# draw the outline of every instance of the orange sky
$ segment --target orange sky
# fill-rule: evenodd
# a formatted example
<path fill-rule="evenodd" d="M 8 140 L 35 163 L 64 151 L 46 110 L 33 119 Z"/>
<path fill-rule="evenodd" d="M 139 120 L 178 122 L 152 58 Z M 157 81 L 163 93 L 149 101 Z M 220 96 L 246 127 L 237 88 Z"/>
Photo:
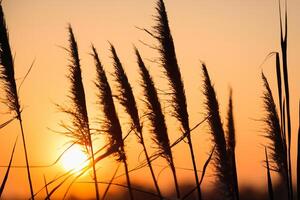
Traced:
<path fill-rule="evenodd" d="M 4 0 L 2 3 L 7 21 L 12 49 L 15 54 L 16 78 L 19 79 L 23 77 L 31 63 L 35 59 L 34 67 L 21 90 L 20 97 L 24 110 L 23 115 L 29 153 L 30 163 L 34 165 L 52 163 L 63 150 L 68 139 L 50 130 L 63 130 L 58 124 L 62 120 L 68 120 L 56 108 L 54 103 L 67 103 L 69 83 L 66 77 L 67 73 L 68 55 L 60 46 L 68 47 L 67 24 L 71 23 L 78 43 L 82 66 L 82 70 L 90 118 L 93 124 L 99 114 L 96 104 L 96 89 L 93 83 L 96 75 L 93 61 L 90 55 L 92 42 L 98 50 L 105 69 L 112 72 L 112 62 L 107 40 L 114 44 L 140 104 L 141 89 L 137 83 L 139 79 L 132 44 L 137 45 L 159 88 L 167 89 L 158 65 L 149 61 L 158 57 L 158 53 L 141 44 L 140 40 L 152 45 L 155 41 L 135 26 L 149 28 L 154 24 L 152 16 L 155 12 L 155 1 L 121 0 L 104 1 L 94 0 L 79 1 L 53 0 Z M 237 165 L 240 184 L 255 184 L 259 186 L 265 184 L 265 169 L 261 166 L 265 151 L 261 146 L 267 142 L 262 138 L 263 124 L 255 120 L 263 118 L 261 97 L 263 90 L 261 76 L 262 69 L 276 92 L 274 57 L 265 63 L 261 69 L 260 65 L 269 51 L 280 51 L 278 6 L 276 1 L 266 0 L 229 1 L 221 0 L 184 0 L 165 0 L 177 54 L 185 86 L 191 126 L 202 120 L 205 115 L 203 97 L 201 93 L 202 77 L 199 59 L 206 63 L 218 96 L 223 121 L 225 121 L 229 85 L 233 88 L 234 109 L 237 137 Z M 288 59 L 290 80 L 293 144 L 293 158 L 295 158 L 296 132 L 298 125 L 298 102 L 300 94 L 299 74 L 300 28 L 299 19 L 300 1 L 290 0 L 288 4 L 289 29 L 288 42 Z M 197 158 L 198 169 L 202 168 L 211 146 L 208 133 L 208 127 L 205 123 L 192 134 Z M 8 161 L 13 143 L 19 132 L 19 125 L 15 122 L 1 130 L 0 141 L 0 164 L 5 165 Z M 27 184 L 25 169 L 13 169 L 4 195 L 15 195 L 19 197 L 30 194 L 28 188 L 23 186 Z M 49 180 L 64 172 L 60 165 L 50 168 L 32 169 L 35 190 L 42 188 L 44 173 Z M 130 167 L 134 167 L 138 162 L 137 152 L 141 151 L 133 134 L 128 140 L 127 147 Z M 181 144 L 174 148 L 175 166 L 192 168 L 186 160 L 187 145 Z M 99 164 L 99 176 L 104 180 L 109 180 L 111 174 L 116 165 L 112 157 Z M 171 141 L 180 136 L 179 126 L 172 118 L 168 118 L 169 133 Z M 21 139 L 19 140 L 14 165 L 24 164 Z M 193 172 L 178 170 L 179 180 L 183 182 L 189 179 L 193 181 Z M 163 188 L 164 183 L 171 181 L 169 171 L 164 171 L 159 180 Z M 148 174 L 148 169 L 132 174 L 132 180 L 141 181 L 140 174 Z M 127 117 L 121 110 L 118 110 L 125 131 Z M 211 170 L 205 180 L 205 185 L 209 185 L 213 180 L 213 174 Z M 1 123 L 9 118 L 10 114 L 0 114 Z M 5 105 L 0 105 L 1 113 L 5 112 Z M 100 137 L 98 144 L 105 144 L 104 139 Z M 165 161 L 161 160 L 155 163 L 165 165 Z M 5 169 L 0 169 L 1 178 Z M 88 189 L 93 192 L 91 185 Z M 157 172 L 162 168 L 157 167 Z M 164 191 L 169 191 L 165 186 Z M 170 111 L 166 107 L 165 112 Z M 110 84 L 112 79 L 109 75 Z M 84 179 L 89 180 L 87 175 Z"/>

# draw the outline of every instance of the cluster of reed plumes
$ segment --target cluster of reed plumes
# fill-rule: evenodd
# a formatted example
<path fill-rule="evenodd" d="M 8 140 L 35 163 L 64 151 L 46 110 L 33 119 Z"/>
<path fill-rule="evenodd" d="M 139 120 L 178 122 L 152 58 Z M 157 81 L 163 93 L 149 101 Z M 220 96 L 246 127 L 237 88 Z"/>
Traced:
<path fill-rule="evenodd" d="M 189 117 L 184 85 L 176 56 L 175 47 L 170 29 L 166 10 L 163 0 L 158 0 L 156 7 L 155 25 L 152 30 L 142 29 L 148 34 L 155 39 L 158 44 L 156 48 L 160 57 L 159 61 L 168 84 L 170 97 L 168 101 L 172 108 L 171 114 L 179 123 L 183 135 L 173 143 L 170 142 L 164 113 L 156 86 L 137 48 L 135 47 L 136 60 L 140 76 L 140 84 L 143 90 L 143 102 L 147 112 L 142 114 L 137 105 L 133 91 L 121 61 L 113 44 L 110 45 L 114 71 L 113 80 L 116 86 L 116 91 L 112 91 L 105 69 L 101 62 L 96 48 L 92 44 L 91 51 L 91 56 L 95 64 L 96 72 L 94 84 L 97 90 L 97 96 L 96 100 L 101 118 L 97 123 L 98 129 L 91 129 L 88 115 L 84 87 L 82 80 L 80 57 L 76 40 L 70 24 L 68 28 L 69 38 L 69 47 L 64 49 L 69 53 L 69 73 L 68 77 L 70 84 L 68 105 L 57 105 L 60 110 L 70 116 L 71 124 L 61 124 L 66 130 L 63 134 L 71 139 L 72 145 L 79 144 L 88 156 L 87 165 L 79 173 L 75 173 L 71 170 L 46 183 L 42 189 L 34 192 L 30 174 L 30 170 L 21 115 L 22 110 L 20 104 L 17 86 L 14 75 L 14 64 L 9 43 L 2 7 L 0 2 L 0 77 L 6 96 L 5 103 L 14 114 L 13 118 L 2 124 L 1 129 L 15 119 L 19 120 L 21 129 L 29 184 L 32 199 L 42 191 L 46 190 L 47 195 L 45 199 L 50 199 L 55 192 L 65 183 L 71 179 L 64 197 L 65 199 L 72 184 L 87 171 L 92 170 L 96 199 L 104 199 L 111 185 L 117 185 L 127 188 L 131 200 L 135 199 L 134 190 L 149 194 L 158 199 L 170 199 L 161 192 L 152 162 L 159 157 L 164 158 L 171 170 L 177 199 L 187 199 L 195 191 L 199 200 L 204 199 L 201 186 L 208 164 L 213 163 L 220 199 L 240 200 L 235 151 L 236 141 L 233 108 L 232 91 L 230 91 L 226 124 L 224 127 L 221 118 L 216 93 L 205 64 L 201 64 L 203 76 L 203 94 L 205 98 L 205 104 L 206 118 L 193 128 L 190 127 Z M 278 172 L 280 176 L 280 182 L 286 191 L 286 199 L 293 200 L 293 191 L 291 163 L 291 133 L 290 102 L 287 65 L 287 18 L 285 14 L 285 35 L 281 34 L 282 60 L 283 65 L 281 69 L 279 53 L 275 52 L 280 114 L 278 113 L 273 95 L 266 77 L 262 74 L 265 91 L 263 95 L 263 99 L 266 115 L 263 119 L 266 128 L 264 132 L 270 142 L 266 147 L 266 163 L 269 198 L 274 198 L 271 174 L 271 170 Z M 194 188 L 187 192 L 182 192 L 178 181 L 172 148 L 186 139 L 190 153 L 195 179 Z M 212 144 L 212 151 L 203 165 L 203 169 L 200 177 L 196 164 L 196 154 L 193 148 L 191 132 L 204 121 L 208 123 Z M 115 158 L 116 163 L 123 163 L 126 179 L 126 185 L 114 183 L 115 174 L 107 185 L 104 193 L 100 194 L 99 184 L 103 183 L 101 177 L 97 177 L 97 164 L 111 155 Z M 127 161 L 126 146 L 126 139 L 129 134 L 136 134 L 146 159 L 133 169 L 129 169 Z M 130 172 L 147 166 L 151 175 L 155 192 L 143 191 L 133 186 L 130 177 Z M 130 129 L 125 133 L 121 126 L 115 103 L 120 104 L 130 119 Z M 150 155 L 144 140 L 144 133 L 151 134 L 156 153 Z M 0 197 L 7 181 L 14 153 L 15 145 L 1 186 Z M 97 148 L 94 139 L 101 134 L 105 135 L 108 143 L 103 147 Z M 300 167 L 299 141 L 297 166 Z M 146 122 L 151 128 L 147 131 L 143 126 Z M 282 87 L 281 70 L 283 72 L 284 91 Z M 300 168 L 297 168 L 297 175 L 300 176 Z M 296 184 L 299 192 L 300 184 Z M 282 31 L 282 21 L 280 17 Z M 52 189 L 48 190 L 49 185 Z"/>
<path fill-rule="evenodd" d="M 268 183 L 269 198 L 274 199 L 273 189 L 270 171 L 275 171 L 279 176 L 279 184 L 282 188 L 282 193 L 284 193 L 286 199 L 290 200 L 294 199 L 294 194 L 292 176 L 291 151 L 291 124 L 290 103 L 289 84 L 287 58 L 287 35 L 288 31 L 287 18 L 287 2 L 285 5 L 284 20 L 281 16 L 281 7 L 279 2 L 280 26 L 281 58 L 279 52 L 273 52 L 268 55 L 275 55 L 276 61 L 277 88 L 278 98 L 277 107 L 276 102 L 273 97 L 272 91 L 265 75 L 262 72 L 262 78 L 265 90 L 263 94 L 263 100 L 265 112 L 265 117 L 262 119 L 265 124 L 265 137 L 269 138 L 269 143 L 266 147 L 266 164 Z M 297 198 L 300 199 L 300 178 L 299 180 L 300 173 L 299 168 L 300 164 L 299 155 L 299 140 L 298 143 L 297 172 Z M 298 134 L 298 141 L 299 139 L 299 132 Z M 277 108 L 278 105 L 279 109 L 279 112 Z"/>

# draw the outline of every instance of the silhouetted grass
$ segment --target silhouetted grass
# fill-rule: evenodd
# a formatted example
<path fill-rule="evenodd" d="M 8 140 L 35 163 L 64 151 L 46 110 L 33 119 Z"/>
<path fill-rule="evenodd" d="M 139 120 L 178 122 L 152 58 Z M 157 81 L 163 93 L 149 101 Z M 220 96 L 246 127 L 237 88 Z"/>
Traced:
<path fill-rule="evenodd" d="M 288 75 L 287 54 L 287 39 L 288 27 L 287 22 L 288 24 L 287 17 L 287 0 L 285 0 L 285 1 L 284 23 L 285 27 L 283 31 L 283 21 L 281 17 L 281 8 L 280 3 L 279 1 L 279 6 L 280 26 L 280 39 L 281 43 L 282 61 L 283 67 L 282 65 L 283 71 L 283 77 L 285 96 L 286 116 L 286 120 L 287 126 L 286 124 L 287 132 L 287 147 L 288 171 L 289 187 L 289 191 L 290 199 L 293 199 L 293 185 L 292 176 L 291 155 L 291 128 L 290 109 L 290 105 L 289 84 Z"/>
<path fill-rule="evenodd" d="M 235 148 L 236 144 L 235 131 L 234 121 L 233 114 L 232 92 L 231 88 L 230 90 L 230 94 L 228 107 L 227 120 L 226 139 L 227 146 L 227 150 L 228 160 L 229 166 L 231 170 L 231 174 L 233 187 L 234 199 L 239 200 L 239 191 L 236 165 Z"/>
<path fill-rule="evenodd" d="M 272 163 L 272 169 L 278 172 L 282 179 L 286 181 L 287 173 L 287 164 L 285 146 L 284 141 L 282 137 L 280 125 L 280 121 L 278 115 L 276 107 L 270 87 L 266 78 L 262 72 L 262 77 L 265 89 L 264 95 L 263 96 L 264 104 L 264 108 L 266 113 L 266 117 L 263 120 L 266 125 L 265 132 L 265 136 L 269 139 L 271 143 L 271 144 L 267 146 L 270 151 L 270 155 Z M 288 182 L 285 183 L 288 184 Z"/>
<path fill-rule="evenodd" d="M 77 43 L 74 36 L 73 31 L 71 26 L 69 25 L 68 29 L 69 33 L 69 49 L 68 51 L 70 55 L 70 59 L 69 70 L 70 74 L 68 76 L 71 84 L 70 93 L 69 97 L 71 101 L 71 106 L 68 108 L 64 108 L 60 105 L 59 107 L 62 111 L 70 115 L 72 119 L 72 127 L 66 127 L 69 132 L 63 133 L 72 139 L 76 143 L 80 144 L 85 150 L 88 155 L 91 156 L 91 162 L 93 170 L 94 182 L 95 182 L 96 198 L 98 200 L 100 199 L 100 196 L 97 181 L 96 165 L 95 161 L 94 156 L 93 144 L 91 136 L 91 131 L 89 125 L 89 121 L 86 104 L 84 86 L 83 88 L 80 60 L 79 56 Z"/>
<path fill-rule="evenodd" d="M 267 176 L 268 190 L 269 200 L 273 200 L 274 199 L 274 195 L 272 183 L 270 171 L 269 162 L 268 157 L 267 148 L 265 148 L 265 152 L 266 162 L 265 160 L 266 164 Z"/>
<path fill-rule="evenodd" d="M 194 152 L 193 150 L 192 141 L 191 137 L 189 133 L 190 129 L 189 122 L 189 116 L 187 110 L 187 106 L 184 86 L 182 81 L 181 74 L 177 61 L 174 44 L 171 32 L 169 26 L 168 18 L 163 0 L 158 0 L 156 7 L 157 14 L 155 17 L 157 24 L 153 27 L 155 32 L 151 35 L 158 41 L 159 45 L 157 49 L 160 54 L 160 60 L 171 91 L 171 103 L 174 109 L 173 116 L 180 122 L 184 132 L 187 133 L 187 138 L 192 160 L 194 172 L 198 195 L 199 199 L 201 199 L 201 192 L 197 170 Z"/>
<path fill-rule="evenodd" d="M 25 138 L 25 132 L 24 134 L 22 119 L 21 114 L 22 110 L 20 106 L 20 103 L 16 84 L 14 68 L 14 63 L 9 42 L 8 32 L 7 29 L 1 1 L 0 2 L 0 80 L 2 84 L 4 90 L 6 94 L 6 98 L 4 102 L 8 107 L 10 112 L 13 112 L 15 116 L 19 121 L 22 137 L 24 151 L 25 157 L 26 165 L 28 180 L 30 188 L 31 198 L 34 199 L 33 186 L 30 173 L 29 162 Z"/>
<path fill-rule="evenodd" d="M 298 123 L 298 136 L 297 151 L 297 199 L 299 200 L 300 198 L 300 102 L 299 100 L 298 110 L 299 114 L 298 119 L 299 120 Z"/>
<path fill-rule="evenodd" d="M 154 83 L 136 47 L 135 52 L 139 69 L 147 113 L 146 116 L 151 124 L 150 133 L 157 149 L 154 155 L 148 155 L 143 136 L 143 128 L 139 116 L 138 107 L 129 81 L 112 43 L 111 50 L 115 72 L 114 77 L 117 84 L 117 93 L 116 97 L 124 108 L 130 119 L 132 126 L 130 131 L 134 131 L 143 147 L 147 159 L 129 171 L 126 155 L 124 141 L 127 136 L 123 137 L 120 122 L 116 110 L 111 89 L 96 49 L 92 45 L 92 55 L 95 61 L 97 76 L 95 83 L 98 90 L 98 97 L 97 101 L 103 113 L 103 119 L 99 130 L 107 136 L 109 143 L 95 153 L 93 149 L 92 133 L 89 123 L 77 44 L 71 26 L 68 28 L 70 46 L 67 50 L 70 55 L 70 62 L 69 67 L 70 73 L 68 77 L 71 83 L 70 96 L 71 104 L 69 108 L 60 107 L 62 111 L 72 116 L 72 126 L 63 125 L 69 130 L 64 134 L 72 138 L 73 142 L 81 145 L 89 156 L 88 160 L 92 161 L 94 180 L 85 183 L 95 184 L 96 198 L 100 199 L 98 184 L 108 185 L 103 197 L 104 198 L 110 186 L 122 187 L 129 191 L 129 198 L 143 199 L 152 197 L 163 199 L 169 199 L 162 196 L 151 162 L 161 155 L 166 160 L 172 172 L 177 198 L 186 199 L 202 199 L 202 195 L 210 200 L 223 199 L 268 199 L 293 199 L 291 152 L 292 135 L 291 130 L 290 96 L 289 89 L 287 54 L 287 10 L 285 6 L 284 21 L 281 17 L 281 8 L 279 3 L 280 21 L 280 36 L 282 59 L 282 67 L 279 53 L 275 51 L 276 59 L 276 68 L 279 114 L 276 105 L 272 92 L 266 77 L 262 74 L 264 86 L 263 101 L 266 115 L 263 119 L 265 126 L 265 135 L 270 141 L 265 149 L 268 194 L 259 191 L 239 189 L 235 153 L 236 137 L 233 113 L 232 92 L 230 92 L 227 115 L 227 122 L 225 131 L 221 120 L 218 101 L 205 64 L 201 64 L 204 75 L 204 86 L 205 106 L 210 132 L 212 136 L 213 149 L 204 165 L 201 179 L 199 180 L 190 132 L 195 128 L 190 128 L 184 85 L 176 56 L 174 43 L 170 29 L 165 5 L 163 0 L 157 0 L 156 9 L 157 13 L 155 17 L 156 24 L 151 32 L 143 29 L 158 41 L 158 50 L 160 58 L 160 64 L 167 80 L 170 91 L 170 102 L 173 108 L 171 113 L 180 123 L 184 134 L 171 145 L 169 139 L 166 121 Z M 63 198 L 65 198 L 73 183 L 90 169 L 90 165 L 83 168 L 80 173 L 75 175 L 72 169 L 44 184 L 46 185 L 34 195 L 31 177 L 29 164 L 21 114 L 22 110 L 18 93 L 14 69 L 14 62 L 10 47 L 8 33 L 2 7 L 0 0 L 0 78 L 5 94 L 5 102 L 10 112 L 14 113 L 13 118 L 1 124 L 0 128 L 4 127 L 16 118 L 19 120 L 22 136 L 28 180 L 32 199 L 42 190 L 46 188 L 47 200 L 73 176 L 73 179 L 69 185 Z M 179 187 L 171 148 L 185 139 L 187 137 L 196 182 L 195 186 L 185 186 Z M 97 181 L 96 168 L 96 163 L 113 154 L 118 162 L 124 164 L 127 184 L 115 183 L 114 179 L 123 175 L 116 176 L 116 171 L 109 182 Z M 149 189 L 146 184 L 140 186 L 134 185 L 130 182 L 130 173 L 149 165 L 149 167 L 156 189 L 156 193 Z M 207 166 L 211 159 L 213 159 L 217 180 L 212 191 L 203 190 L 203 195 L 200 188 Z M 298 145 L 297 166 L 297 196 L 300 200 L 300 111 L 299 109 Z M 5 175 L 0 188 L 0 198 L 4 190 L 10 170 L 16 145 L 15 143 Z M 271 174 L 272 169 L 280 175 L 279 183 L 273 185 Z M 61 181 L 48 191 L 48 185 Z M 194 189 L 198 191 L 198 196 L 192 196 Z M 107 149 L 105 153 L 99 155 L 103 149 Z M 125 199 L 124 194 L 119 199 Z M 288 194 L 284 192 L 287 188 Z M 180 192 L 186 194 L 181 196 Z M 59 160 L 60 156 L 54 163 Z"/>
<path fill-rule="evenodd" d="M 115 80 L 117 83 L 117 88 L 118 92 L 117 96 L 116 96 L 120 103 L 125 109 L 126 113 L 129 115 L 139 142 L 142 146 L 146 157 L 147 163 L 149 167 L 154 184 L 158 194 L 162 198 L 161 194 L 153 169 L 145 144 L 143 135 L 142 130 L 142 126 L 140 122 L 139 115 L 136 103 L 131 86 L 128 80 L 127 76 L 119 59 L 115 49 L 113 45 L 111 43 L 111 51 L 114 62 L 114 70 L 115 68 L 114 75 Z"/>
<path fill-rule="evenodd" d="M 93 52 L 92 53 L 95 61 L 97 76 L 95 84 L 98 89 L 98 96 L 99 102 L 98 102 L 102 109 L 103 115 L 104 113 L 104 118 L 102 122 L 102 128 L 108 137 L 109 139 L 110 146 L 115 148 L 116 155 L 116 159 L 118 162 L 121 161 L 124 163 L 125 170 L 128 189 L 131 200 L 134 199 L 132 191 L 131 186 L 128 170 L 128 165 L 126 159 L 126 155 L 124 149 L 124 144 L 123 142 L 121 126 L 118 118 L 113 100 L 111 89 L 106 76 L 105 72 L 101 63 L 96 49 L 92 47 Z"/>
<path fill-rule="evenodd" d="M 233 199 L 234 197 L 232 189 L 231 174 L 231 170 L 228 164 L 228 158 L 227 153 L 225 136 L 220 117 L 219 111 L 219 107 L 214 88 L 211 83 L 209 75 L 205 64 L 202 64 L 202 69 L 204 76 L 204 82 L 203 89 L 204 89 L 203 93 L 206 99 L 205 102 L 206 107 L 206 111 L 209 117 L 208 120 L 210 131 L 212 135 L 212 140 L 215 146 L 216 150 L 215 149 L 214 163 L 218 180 L 219 181 L 220 189 L 225 198 Z"/>
<path fill-rule="evenodd" d="M 1 197 L 3 192 L 8 179 L 9 174 L 11 167 L 12 162 L 15 150 L 16 145 L 18 138 L 18 136 L 14 144 L 13 149 L 11 154 L 10 159 L 5 175 L 3 180 L 1 184 L 0 191 L 0 199 Z"/>
<path fill-rule="evenodd" d="M 179 186 L 176 174 L 176 170 L 174 166 L 174 163 L 168 135 L 167 128 L 164 115 L 163 114 L 161 106 L 155 86 L 153 81 L 137 49 L 135 51 L 137 57 L 141 78 L 142 76 L 142 81 L 141 85 L 143 89 L 147 111 L 146 115 L 150 122 L 152 127 L 150 131 L 152 132 L 152 138 L 158 149 L 160 154 L 166 159 L 172 171 L 173 176 L 174 180 L 177 197 L 180 198 Z"/>

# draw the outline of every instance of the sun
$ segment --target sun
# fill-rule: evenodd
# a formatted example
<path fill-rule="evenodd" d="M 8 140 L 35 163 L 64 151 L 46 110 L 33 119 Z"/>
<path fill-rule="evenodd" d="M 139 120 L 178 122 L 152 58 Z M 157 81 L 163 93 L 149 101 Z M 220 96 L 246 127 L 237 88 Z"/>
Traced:
<path fill-rule="evenodd" d="M 84 153 L 79 145 L 75 145 L 66 151 L 62 157 L 61 163 L 63 168 L 67 171 L 74 170 L 74 172 L 79 172 L 85 167 L 88 165 L 88 160 L 87 162 L 88 157 L 87 154 Z"/>

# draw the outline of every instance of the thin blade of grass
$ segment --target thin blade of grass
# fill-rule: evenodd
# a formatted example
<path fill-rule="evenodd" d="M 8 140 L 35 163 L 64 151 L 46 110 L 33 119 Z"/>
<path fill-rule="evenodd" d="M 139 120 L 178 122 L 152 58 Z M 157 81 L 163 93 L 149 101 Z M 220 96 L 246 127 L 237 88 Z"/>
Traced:
<path fill-rule="evenodd" d="M 8 120 L 5 122 L 1 124 L 0 125 L 0 129 L 4 128 L 6 126 L 11 123 L 15 118 L 16 120 L 16 117 L 11 118 L 13 119 Z"/>
<path fill-rule="evenodd" d="M 273 200 L 274 198 L 273 188 L 272 183 L 270 171 L 268 157 L 267 153 L 267 149 L 265 146 L 265 152 L 266 162 L 267 176 L 268 190 L 269 200 Z"/>
<path fill-rule="evenodd" d="M 69 179 L 73 174 L 74 176 L 74 170 L 76 168 L 71 169 L 66 172 L 58 177 L 57 177 L 50 181 L 42 188 L 34 194 L 34 196 L 38 195 L 41 191 L 45 189 L 45 187 L 47 187 L 59 180 L 67 176 L 68 176 Z M 117 151 L 115 148 L 109 148 L 106 152 L 99 156 L 95 160 L 96 163 L 99 162 L 104 159 L 113 154 Z M 109 146 L 109 144 L 107 144 L 94 153 L 96 154 L 100 153 L 102 150 Z M 92 158 L 89 157 L 84 161 L 81 163 L 87 162 Z M 82 169 L 82 171 L 86 172 L 89 168 L 85 167 L 87 168 Z M 122 139 L 125 140 L 127 138 L 128 134 Z M 25 167 L 24 165 L 23 168 Z M 50 194 L 49 196 L 51 196 Z"/>
<path fill-rule="evenodd" d="M 10 159 L 9 164 L 6 171 L 4 178 L 1 184 L 0 191 L 0 199 L 5 188 L 6 182 L 7 182 L 10 170 L 11 166 L 10 168 L 12 162 L 15 150 L 16 145 L 17 143 L 18 137 L 17 137 L 14 144 Z"/>
<path fill-rule="evenodd" d="M 49 193 L 46 179 L 45 175 L 43 175 L 44 181 L 45 186 L 46 196 L 49 196 Z M 45 200 L 50 200 L 50 198 L 46 198 Z"/>
<path fill-rule="evenodd" d="M 151 195 L 151 196 L 160 198 L 158 194 L 151 192 L 141 189 L 140 189 L 136 187 L 132 187 L 132 190 L 143 193 Z M 123 184 L 117 183 L 112 183 L 101 181 L 97 183 L 104 184 L 110 184 L 114 186 L 117 186 L 122 187 L 128 189 L 128 186 Z M 165 200 L 175 200 L 170 198 L 164 197 L 162 198 Z M 79 182 L 82 183 L 92 183 L 90 182 L 84 181 L 86 182 Z"/>
<path fill-rule="evenodd" d="M 280 61 L 279 54 L 280 53 L 276 52 L 276 70 L 277 82 L 279 103 L 278 105 L 279 105 L 280 110 L 281 128 L 283 125 L 283 121 L 282 117 L 283 119 L 282 102 L 282 83 L 281 72 Z M 281 130 L 283 137 L 284 139 L 285 137 L 285 130 Z"/>
<path fill-rule="evenodd" d="M 299 116 L 297 117 L 299 117 L 298 121 L 299 119 L 298 130 L 298 136 L 297 151 L 297 199 L 300 200 L 300 100 L 299 103 L 299 108 L 298 106 L 299 111 L 297 112 L 299 112 Z"/>
<path fill-rule="evenodd" d="M 112 177 L 108 183 L 108 184 L 102 196 L 102 199 L 105 200 L 105 198 L 109 190 L 111 185 L 112 185 L 114 179 L 120 166 L 120 164 L 118 164 L 116 169 Z"/>
<path fill-rule="evenodd" d="M 214 146 L 208 158 L 203 166 L 202 174 L 200 180 L 199 184 L 200 186 L 202 182 L 203 182 L 207 167 L 211 160 L 215 149 L 215 146 Z M 183 200 L 189 197 L 197 188 L 198 187 L 194 187 L 194 188 L 182 197 L 182 200 Z"/>
<path fill-rule="evenodd" d="M 184 141 L 185 137 L 186 137 L 186 133 L 182 133 L 184 134 L 180 137 L 174 142 L 170 145 L 170 147 L 171 149 L 175 147 L 178 144 L 183 141 Z M 152 162 L 162 156 L 163 153 L 161 152 L 157 153 L 155 153 L 150 156 L 150 162 Z M 141 169 L 146 166 L 147 166 L 147 165 L 146 161 L 143 161 L 143 162 L 134 168 L 128 171 L 131 172 Z M 202 124 L 209 118 L 207 117 L 193 127 L 190 131 L 190 133 Z M 117 178 L 124 176 L 124 174 L 122 174 L 116 177 Z"/>

